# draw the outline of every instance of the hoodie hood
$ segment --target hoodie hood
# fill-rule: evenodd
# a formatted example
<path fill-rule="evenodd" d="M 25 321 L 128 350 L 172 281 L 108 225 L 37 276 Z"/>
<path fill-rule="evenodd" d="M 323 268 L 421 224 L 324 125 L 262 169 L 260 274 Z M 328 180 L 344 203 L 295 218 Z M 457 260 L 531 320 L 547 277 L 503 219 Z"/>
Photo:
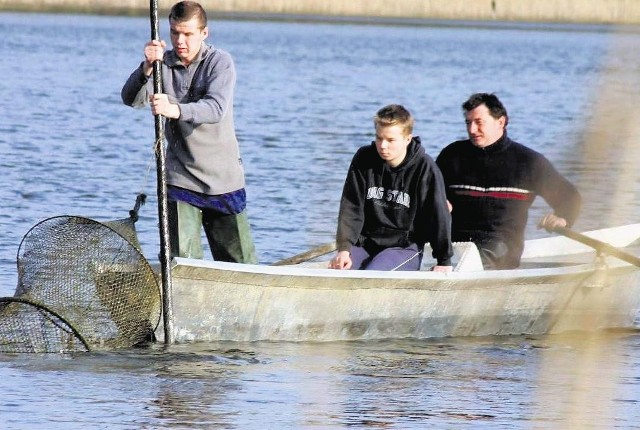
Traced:
<path fill-rule="evenodd" d="M 381 168 L 381 172 L 389 171 L 392 172 L 398 172 L 405 169 L 406 167 L 414 164 L 424 155 L 425 151 L 421 144 L 421 140 L 419 136 L 413 136 L 407 147 L 407 152 L 403 161 L 397 167 L 390 167 L 385 161 L 381 159 L 377 151 L 375 141 L 371 141 L 371 149 L 382 164 Z"/>
<path fill-rule="evenodd" d="M 401 190 L 405 188 L 405 175 L 416 166 L 425 155 L 425 151 L 421 144 L 420 136 L 414 136 L 407 146 L 407 152 L 404 159 L 398 166 L 392 167 L 385 161 L 378 154 L 375 142 L 372 142 L 371 149 L 375 155 L 378 164 L 377 173 L 380 178 L 378 185 L 388 189 L 392 189 Z"/>

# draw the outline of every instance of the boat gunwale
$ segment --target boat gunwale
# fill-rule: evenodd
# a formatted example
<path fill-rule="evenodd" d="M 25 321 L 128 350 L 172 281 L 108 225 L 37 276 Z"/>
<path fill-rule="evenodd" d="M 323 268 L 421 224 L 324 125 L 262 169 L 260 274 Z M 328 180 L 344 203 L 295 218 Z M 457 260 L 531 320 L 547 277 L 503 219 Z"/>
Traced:
<path fill-rule="evenodd" d="M 331 279 L 363 280 L 430 281 L 429 285 L 434 281 L 485 281 L 494 279 L 500 281 L 509 280 L 514 284 L 526 282 L 531 279 L 574 277 L 578 275 L 588 275 L 605 269 L 630 272 L 639 269 L 630 264 L 616 260 L 611 257 L 607 258 L 606 263 L 593 262 L 572 264 L 553 267 L 527 268 L 521 268 L 510 270 L 495 270 L 455 272 L 411 271 L 398 272 L 382 271 L 359 271 L 312 268 L 301 266 L 277 266 L 244 264 L 193 259 L 176 257 L 172 261 L 171 269 L 173 278 L 188 279 L 198 279 L 197 272 L 203 270 L 207 272 L 213 270 L 225 272 L 231 272 L 244 275 L 260 275 L 276 277 Z M 190 269 L 188 273 L 182 274 L 180 268 Z M 210 276 L 204 276 L 200 278 L 209 280 Z"/>

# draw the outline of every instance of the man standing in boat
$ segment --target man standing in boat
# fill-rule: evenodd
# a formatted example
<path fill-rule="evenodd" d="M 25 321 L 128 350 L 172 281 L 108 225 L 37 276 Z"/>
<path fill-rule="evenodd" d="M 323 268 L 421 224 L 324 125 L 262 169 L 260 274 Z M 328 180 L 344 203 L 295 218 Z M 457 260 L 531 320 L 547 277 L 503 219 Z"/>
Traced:
<path fill-rule="evenodd" d="M 543 155 L 510 139 L 507 135 L 508 114 L 498 97 L 492 94 L 476 93 L 462 104 L 469 139 L 452 143 L 443 149 L 436 161 L 442 172 L 446 185 L 447 197 L 452 206 L 452 241 L 472 241 L 478 246 L 485 269 L 510 269 L 518 267 L 524 246 L 524 233 L 528 217 L 528 211 L 537 195 L 542 196 L 555 212 L 546 215 L 539 223 L 540 228 L 570 227 L 578 216 L 581 205 L 581 196 L 575 187 L 553 167 Z"/>
<path fill-rule="evenodd" d="M 214 260 L 244 263 L 256 263 L 256 255 L 246 211 L 245 177 L 234 128 L 233 103 L 236 74 L 234 63 L 230 54 L 204 42 L 209 34 L 206 13 L 200 4 L 192 1 L 180 1 L 172 7 L 169 15 L 170 33 L 173 49 L 165 52 L 166 42 L 157 40 L 149 41 L 144 48 L 144 61 L 133 72 L 122 89 L 122 100 L 127 105 L 137 107 L 150 104 L 153 115 L 162 115 L 165 119 L 166 138 L 168 143 L 166 163 L 169 207 L 169 229 L 173 256 L 202 258 L 201 227 L 205 231 Z M 149 79 L 153 70 L 153 62 L 160 60 L 164 93 L 153 94 L 153 82 Z"/>
<path fill-rule="evenodd" d="M 419 137 L 412 135 L 414 120 L 410 112 L 401 105 L 389 105 L 379 110 L 374 118 L 375 141 L 359 149 L 353 157 L 344 186 L 340 206 L 336 239 L 338 252 L 329 264 L 329 268 L 340 269 L 394 270 L 420 270 L 424 245 L 430 243 L 437 263 L 432 270 L 446 272 L 452 271 L 451 258 L 453 254 L 450 232 L 451 221 L 442 176 L 433 159 L 426 154 Z"/>

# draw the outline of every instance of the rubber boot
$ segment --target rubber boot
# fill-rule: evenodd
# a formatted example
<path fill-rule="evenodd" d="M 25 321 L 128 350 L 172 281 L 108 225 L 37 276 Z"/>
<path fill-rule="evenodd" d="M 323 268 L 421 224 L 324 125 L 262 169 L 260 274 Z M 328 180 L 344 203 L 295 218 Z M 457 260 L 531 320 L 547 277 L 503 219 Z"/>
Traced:
<path fill-rule="evenodd" d="M 190 258 L 203 259 L 203 251 L 201 235 L 202 221 L 202 211 L 198 208 L 183 202 L 169 202 L 169 228 L 172 257 L 176 256 Z"/>
<path fill-rule="evenodd" d="M 215 214 L 205 209 L 203 226 L 213 255 L 214 260 L 250 264 L 257 264 L 255 248 L 252 238 L 251 230 L 246 211 L 236 215 L 223 215 Z"/>

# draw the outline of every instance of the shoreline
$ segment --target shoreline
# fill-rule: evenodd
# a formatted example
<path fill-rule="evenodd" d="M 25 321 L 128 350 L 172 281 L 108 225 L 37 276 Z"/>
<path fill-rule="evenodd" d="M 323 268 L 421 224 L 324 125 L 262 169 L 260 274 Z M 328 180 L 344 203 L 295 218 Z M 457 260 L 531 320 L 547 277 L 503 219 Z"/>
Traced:
<path fill-rule="evenodd" d="M 554 24 L 640 25 L 640 1 L 628 0 L 535 0 L 398 0 L 401 4 L 380 0 L 326 0 L 319 2 L 311 0 L 200 0 L 212 19 L 280 20 L 287 21 L 324 21 L 354 23 L 382 23 L 420 25 L 443 21 L 500 22 Z M 0 12 L 74 13 L 125 16 L 148 16 L 149 2 L 140 0 L 0 0 Z M 158 0 L 159 13 L 164 17 L 175 0 Z"/>

